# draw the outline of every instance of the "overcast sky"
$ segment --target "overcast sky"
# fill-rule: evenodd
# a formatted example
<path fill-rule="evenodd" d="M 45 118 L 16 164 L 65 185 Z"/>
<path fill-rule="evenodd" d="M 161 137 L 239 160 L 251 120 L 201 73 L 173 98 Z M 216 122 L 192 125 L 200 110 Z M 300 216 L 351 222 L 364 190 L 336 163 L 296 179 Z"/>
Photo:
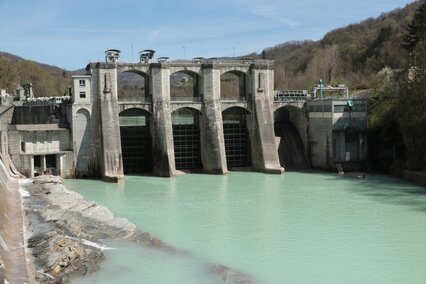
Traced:
<path fill-rule="evenodd" d="M 330 30 L 363 20 L 369 17 L 376 17 L 383 13 L 413 2 L 408 0 L 177 0 L 171 1 L 151 0 L 0 0 L 0 50 L 33 60 L 72 70 L 84 68 L 88 62 L 103 60 L 103 53 L 108 47 L 122 50 L 121 61 L 132 61 L 137 59 L 139 50 L 152 49 L 157 50 L 156 57 L 167 56 L 173 59 L 184 58 L 242 55 L 253 52 L 260 52 L 265 48 L 291 40 L 319 39 Z"/>

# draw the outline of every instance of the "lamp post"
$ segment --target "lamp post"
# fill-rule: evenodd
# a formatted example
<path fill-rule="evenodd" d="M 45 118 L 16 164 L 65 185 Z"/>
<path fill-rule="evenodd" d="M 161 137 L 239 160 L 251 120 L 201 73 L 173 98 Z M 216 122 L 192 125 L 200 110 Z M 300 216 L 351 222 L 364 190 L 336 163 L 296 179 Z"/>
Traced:
<path fill-rule="evenodd" d="M 319 80 L 320 92 L 320 100 L 324 99 L 323 98 L 323 93 L 322 86 L 323 88 L 323 83 L 322 79 Z"/>

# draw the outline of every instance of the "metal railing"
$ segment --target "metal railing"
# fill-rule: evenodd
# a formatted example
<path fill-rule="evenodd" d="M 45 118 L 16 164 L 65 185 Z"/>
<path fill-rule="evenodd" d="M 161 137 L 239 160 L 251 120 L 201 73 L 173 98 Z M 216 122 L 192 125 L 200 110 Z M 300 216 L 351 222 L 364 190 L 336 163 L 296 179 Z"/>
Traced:
<path fill-rule="evenodd" d="M 310 100 L 310 97 L 306 96 L 275 96 L 274 99 L 275 102 L 286 101 L 284 102 L 293 101 L 305 101 Z"/>
<path fill-rule="evenodd" d="M 312 99 L 306 90 L 287 90 L 285 91 L 277 91 L 275 92 L 274 101 L 304 101 Z"/>

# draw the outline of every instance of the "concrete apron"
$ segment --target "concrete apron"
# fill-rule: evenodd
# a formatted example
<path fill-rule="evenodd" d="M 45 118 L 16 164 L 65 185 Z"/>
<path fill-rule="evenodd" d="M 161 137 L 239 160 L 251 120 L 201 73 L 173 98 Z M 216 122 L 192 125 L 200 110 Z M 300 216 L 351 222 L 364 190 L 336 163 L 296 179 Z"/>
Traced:
<path fill-rule="evenodd" d="M 19 184 L 18 179 L 10 177 L 2 161 L 0 161 L 0 254 L 4 264 L 4 283 L 35 283 L 34 274 L 29 272 L 30 262 L 26 255 L 24 235 L 24 219 L 22 205 L 21 195 L 19 191 Z"/>

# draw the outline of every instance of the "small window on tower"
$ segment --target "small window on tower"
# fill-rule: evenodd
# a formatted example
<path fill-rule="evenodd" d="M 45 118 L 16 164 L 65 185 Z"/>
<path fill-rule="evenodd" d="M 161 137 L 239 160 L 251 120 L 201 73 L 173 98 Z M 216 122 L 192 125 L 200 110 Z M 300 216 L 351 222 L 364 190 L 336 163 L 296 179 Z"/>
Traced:
<path fill-rule="evenodd" d="M 79 80 L 79 84 L 82 88 L 83 87 L 86 85 L 86 81 L 84 80 Z"/>
<path fill-rule="evenodd" d="M 80 92 L 80 98 L 86 98 L 86 92 Z"/>

